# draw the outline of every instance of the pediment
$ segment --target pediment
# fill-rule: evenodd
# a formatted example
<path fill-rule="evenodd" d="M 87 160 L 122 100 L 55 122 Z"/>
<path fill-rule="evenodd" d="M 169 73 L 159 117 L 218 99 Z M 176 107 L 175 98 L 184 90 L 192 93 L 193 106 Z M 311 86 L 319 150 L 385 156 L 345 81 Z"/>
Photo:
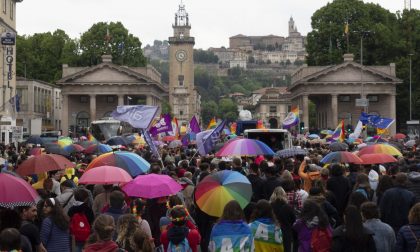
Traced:
<path fill-rule="evenodd" d="M 331 82 L 335 83 L 340 82 L 346 82 L 350 83 L 359 82 L 374 82 L 378 83 L 383 82 L 393 82 L 397 80 L 395 77 L 387 75 L 374 69 L 368 67 L 364 67 L 357 64 L 344 64 L 337 66 L 326 69 L 311 76 L 306 79 L 307 83 L 316 82 L 322 82 L 326 83 Z"/>

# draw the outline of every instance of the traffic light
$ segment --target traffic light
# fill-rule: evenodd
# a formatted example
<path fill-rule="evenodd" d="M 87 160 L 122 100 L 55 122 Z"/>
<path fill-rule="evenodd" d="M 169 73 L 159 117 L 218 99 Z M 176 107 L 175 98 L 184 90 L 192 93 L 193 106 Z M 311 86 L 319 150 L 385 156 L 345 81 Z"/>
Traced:
<path fill-rule="evenodd" d="M 300 133 L 303 133 L 304 132 L 304 128 L 305 128 L 304 122 L 300 122 Z"/>

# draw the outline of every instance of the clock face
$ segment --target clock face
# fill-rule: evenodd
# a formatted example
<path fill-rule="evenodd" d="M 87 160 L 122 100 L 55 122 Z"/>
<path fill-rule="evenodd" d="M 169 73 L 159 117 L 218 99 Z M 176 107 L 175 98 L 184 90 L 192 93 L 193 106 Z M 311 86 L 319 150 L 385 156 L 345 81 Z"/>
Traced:
<path fill-rule="evenodd" d="M 176 59 L 181 62 L 185 61 L 187 59 L 187 55 L 186 51 L 182 50 L 178 50 L 175 55 Z"/>

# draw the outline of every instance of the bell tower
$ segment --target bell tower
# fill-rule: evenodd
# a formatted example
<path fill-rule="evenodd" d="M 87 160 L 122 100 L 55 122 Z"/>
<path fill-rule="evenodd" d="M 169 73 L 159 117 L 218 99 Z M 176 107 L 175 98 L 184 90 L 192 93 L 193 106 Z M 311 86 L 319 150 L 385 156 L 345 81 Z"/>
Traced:
<path fill-rule="evenodd" d="M 193 49 L 195 42 L 195 38 L 190 36 L 191 25 L 189 19 L 188 13 L 186 12 L 185 5 L 181 2 L 178 10 L 175 16 L 173 27 L 173 36 L 169 38 L 169 101 L 173 114 L 180 122 L 187 123 L 189 122 L 193 115 L 199 115 L 200 111 L 200 98 L 194 86 L 194 72 Z"/>

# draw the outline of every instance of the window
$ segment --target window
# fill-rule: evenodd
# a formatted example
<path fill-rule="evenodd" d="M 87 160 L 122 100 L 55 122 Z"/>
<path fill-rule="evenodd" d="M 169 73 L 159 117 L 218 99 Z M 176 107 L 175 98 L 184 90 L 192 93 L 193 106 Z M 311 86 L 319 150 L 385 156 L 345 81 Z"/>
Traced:
<path fill-rule="evenodd" d="M 88 101 L 88 96 L 80 96 L 80 103 L 87 103 Z"/>
<path fill-rule="evenodd" d="M 107 103 L 114 103 L 115 101 L 115 97 L 113 96 L 107 96 Z"/>
<path fill-rule="evenodd" d="M 14 18 L 14 0 L 10 0 L 10 19 L 13 20 Z"/>
<path fill-rule="evenodd" d="M 369 95 L 366 97 L 369 101 L 370 102 L 378 102 L 379 100 L 379 99 L 378 95 Z"/>
<path fill-rule="evenodd" d="M 3 12 L 6 13 L 7 9 L 7 0 L 3 0 Z"/>
<path fill-rule="evenodd" d="M 342 95 L 338 96 L 338 98 L 339 102 L 350 102 L 350 95 Z"/>
<path fill-rule="evenodd" d="M 269 109 L 270 113 L 276 113 L 277 111 L 277 107 L 275 106 L 270 106 Z"/>
<path fill-rule="evenodd" d="M 184 84 L 184 75 L 180 75 L 178 76 L 179 86 L 183 86 Z"/>
<path fill-rule="evenodd" d="M 179 112 L 182 117 L 183 114 L 183 110 L 180 110 Z"/>

